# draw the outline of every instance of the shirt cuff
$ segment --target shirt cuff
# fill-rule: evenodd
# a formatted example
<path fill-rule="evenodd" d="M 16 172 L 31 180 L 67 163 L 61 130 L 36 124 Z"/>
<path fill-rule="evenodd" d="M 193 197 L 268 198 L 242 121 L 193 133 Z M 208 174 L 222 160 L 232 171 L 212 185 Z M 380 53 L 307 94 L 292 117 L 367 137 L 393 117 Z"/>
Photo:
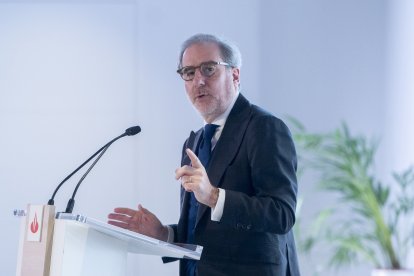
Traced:
<path fill-rule="evenodd" d="M 172 227 L 167 225 L 168 233 L 168 237 L 167 242 L 169 243 L 173 243 L 174 241 L 174 231 Z"/>
<path fill-rule="evenodd" d="M 214 221 L 218 222 L 221 220 L 223 212 L 225 200 L 225 190 L 223 189 L 218 188 L 219 192 L 218 199 L 215 207 L 213 208 L 211 208 L 211 220 Z"/>

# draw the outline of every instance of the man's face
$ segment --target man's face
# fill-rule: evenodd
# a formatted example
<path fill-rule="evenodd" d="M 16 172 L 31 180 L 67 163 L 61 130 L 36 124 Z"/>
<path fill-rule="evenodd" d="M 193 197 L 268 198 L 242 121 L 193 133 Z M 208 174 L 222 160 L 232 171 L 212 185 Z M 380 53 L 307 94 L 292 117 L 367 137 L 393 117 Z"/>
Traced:
<path fill-rule="evenodd" d="M 227 109 L 230 104 L 237 93 L 239 82 L 239 68 L 230 68 L 223 65 L 217 65 L 215 73 L 212 76 L 208 77 L 202 75 L 199 68 L 196 69 L 193 80 L 185 81 L 185 88 L 188 96 L 193 105 L 200 113 L 206 122 L 210 123 Z M 198 44 L 194 44 L 186 49 L 183 55 L 182 62 L 182 67 L 191 66 L 196 67 L 205 62 L 221 62 L 223 61 L 220 55 L 220 51 L 218 47 L 215 43 L 200 43 Z"/>

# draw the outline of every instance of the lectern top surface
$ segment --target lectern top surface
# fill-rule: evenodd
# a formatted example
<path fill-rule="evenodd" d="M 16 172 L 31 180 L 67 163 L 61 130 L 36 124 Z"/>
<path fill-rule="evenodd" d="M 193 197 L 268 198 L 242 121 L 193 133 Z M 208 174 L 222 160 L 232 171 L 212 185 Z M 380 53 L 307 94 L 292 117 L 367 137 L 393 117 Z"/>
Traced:
<path fill-rule="evenodd" d="M 167 256 L 175 256 L 179 258 L 186 258 L 199 260 L 200 259 L 203 248 L 202 246 L 187 244 L 174 244 L 165 242 L 157 239 L 115 226 L 109 224 L 83 215 L 64 213 L 56 213 L 56 219 L 70 221 L 86 226 L 113 237 L 128 242 L 129 246 L 129 251 L 132 253 L 144 253 L 143 249 L 147 255 L 151 251 L 153 255 Z"/>

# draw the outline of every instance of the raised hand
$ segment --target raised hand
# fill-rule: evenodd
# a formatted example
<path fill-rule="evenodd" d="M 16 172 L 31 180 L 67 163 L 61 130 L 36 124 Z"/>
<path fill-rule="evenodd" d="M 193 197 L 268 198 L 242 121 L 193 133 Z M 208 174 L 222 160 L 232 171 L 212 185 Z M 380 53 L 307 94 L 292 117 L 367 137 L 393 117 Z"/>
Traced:
<path fill-rule="evenodd" d="M 197 201 L 210 207 L 214 208 L 217 202 L 219 192 L 218 188 L 214 187 L 210 182 L 208 176 L 204 167 L 201 162 L 195 154 L 190 149 L 186 149 L 186 152 L 189 157 L 191 161 L 191 166 L 186 165 L 179 168 L 175 171 L 177 180 L 180 179 L 183 187 L 186 191 L 193 192 Z"/>

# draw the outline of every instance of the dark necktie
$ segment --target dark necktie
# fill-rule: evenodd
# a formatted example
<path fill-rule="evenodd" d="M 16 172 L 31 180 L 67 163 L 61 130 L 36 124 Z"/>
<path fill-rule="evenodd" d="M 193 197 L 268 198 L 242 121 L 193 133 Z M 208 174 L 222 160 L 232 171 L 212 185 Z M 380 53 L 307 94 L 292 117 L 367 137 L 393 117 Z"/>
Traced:
<path fill-rule="evenodd" d="M 211 140 L 214 135 L 218 125 L 210 124 L 206 124 L 203 131 L 202 138 L 198 148 L 197 153 L 199 159 L 207 171 L 211 155 Z M 187 241 L 186 242 L 191 244 L 194 243 L 194 231 L 196 220 L 198 208 L 198 203 L 193 193 L 190 193 L 189 207 L 188 212 L 187 237 Z M 185 274 L 187 276 L 194 276 L 196 267 L 196 261 L 190 260 L 184 260 L 183 262 Z"/>
<path fill-rule="evenodd" d="M 218 126 L 219 125 L 211 124 L 206 124 L 204 128 L 203 134 L 203 138 L 200 144 L 198 151 L 198 157 L 203 165 L 206 169 L 207 170 L 211 155 L 211 143 L 212 137 L 213 137 Z"/>

